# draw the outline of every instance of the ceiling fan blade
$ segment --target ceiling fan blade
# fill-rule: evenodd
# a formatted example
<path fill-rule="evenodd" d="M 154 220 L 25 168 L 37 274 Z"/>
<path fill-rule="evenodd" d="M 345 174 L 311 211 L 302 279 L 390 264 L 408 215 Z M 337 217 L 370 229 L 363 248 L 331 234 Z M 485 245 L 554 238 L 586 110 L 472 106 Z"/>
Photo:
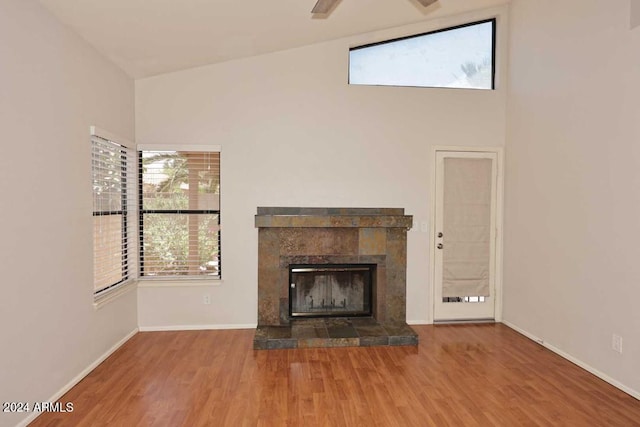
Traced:
<path fill-rule="evenodd" d="M 434 3 L 438 1 L 439 0 L 417 0 L 423 7 L 427 7 Z"/>
<path fill-rule="evenodd" d="M 313 9 L 312 8 L 312 13 L 315 14 L 324 14 L 328 13 L 339 0 L 318 0 Z"/>

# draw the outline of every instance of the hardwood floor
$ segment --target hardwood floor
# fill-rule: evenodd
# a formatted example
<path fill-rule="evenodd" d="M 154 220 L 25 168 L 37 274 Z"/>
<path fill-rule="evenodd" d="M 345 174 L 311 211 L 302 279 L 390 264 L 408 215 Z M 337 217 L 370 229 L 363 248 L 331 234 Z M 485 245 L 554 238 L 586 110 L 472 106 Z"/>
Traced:
<path fill-rule="evenodd" d="M 640 426 L 640 402 L 501 324 L 432 326 L 414 327 L 420 338 L 419 347 L 324 348 L 252 351 L 253 330 L 217 331 L 151 332 L 137 334 L 62 398 L 60 402 L 74 402 L 74 411 L 70 413 L 44 413 L 31 426 L 390 426 Z"/>

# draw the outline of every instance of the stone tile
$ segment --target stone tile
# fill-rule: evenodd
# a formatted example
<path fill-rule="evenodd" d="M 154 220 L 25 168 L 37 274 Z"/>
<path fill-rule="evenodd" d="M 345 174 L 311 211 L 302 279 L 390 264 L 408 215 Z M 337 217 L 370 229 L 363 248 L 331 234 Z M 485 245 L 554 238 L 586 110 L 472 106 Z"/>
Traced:
<path fill-rule="evenodd" d="M 327 215 L 337 216 L 338 215 L 348 215 L 353 214 L 355 209 L 345 208 L 326 208 L 325 211 Z"/>
<path fill-rule="evenodd" d="M 280 321 L 279 324 L 282 325 L 289 325 L 290 323 L 289 308 L 289 300 L 288 296 L 286 297 L 281 297 L 279 300 L 279 317 Z"/>
<path fill-rule="evenodd" d="M 330 214 L 330 208 L 316 207 L 311 208 L 309 207 L 303 207 L 305 208 L 300 208 L 300 215 L 308 215 L 321 216 L 325 216 Z"/>
<path fill-rule="evenodd" d="M 308 264 L 308 256 L 304 255 L 293 256 L 291 255 L 282 255 L 279 259 L 279 267 L 288 271 L 289 265 L 294 264 Z"/>
<path fill-rule="evenodd" d="M 293 324 L 291 328 L 291 337 L 300 340 L 318 338 L 328 338 L 329 336 L 327 329 L 324 325 L 320 327 L 316 326 L 302 326 Z"/>
<path fill-rule="evenodd" d="M 291 321 L 292 327 L 319 327 L 324 328 L 326 327 L 326 323 L 324 318 L 297 318 Z"/>
<path fill-rule="evenodd" d="M 268 326 L 257 326 L 254 338 L 256 340 L 266 340 L 268 337 Z"/>
<path fill-rule="evenodd" d="M 406 264 L 397 263 L 398 259 L 388 259 L 386 264 L 387 274 L 387 285 L 390 289 L 394 286 L 401 288 L 406 285 Z"/>
<path fill-rule="evenodd" d="M 327 217 L 329 221 L 327 227 L 334 228 L 354 228 L 358 225 L 354 223 L 352 217 L 335 215 L 337 216 L 331 216 Z"/>
<path fill-rule="evenodd" d="M 258 258 L 259 266 L 270 267 L 276 266 L 279 255 L 279 240 L 280 242 L 279 233 L 280 235 L 279 229 L 265 228 L 261 228 L 258 232 Z"/>
<path fill-rule="evenodd" d="M 387 308 L 386 304 L 387 286 L 386 268 L 378 266 L 376 276 L 376 285 L 374 290 L 373 299 L 375 307 L 375 316 L 378 321 L 383 322 L 387 322 Z"/>
<path fill-rule="evenodd" d="M 305 247 L 305 242 L 302 241 L 303 234 L 303 230 L 298 228 L 289 228 L 280 230 L 279 253 L 282 255 L 291 255 L 310 254 L 304 251 Z"/>
<path fill-rule="evenodd" d="M 406 294 L 406 231 L 397 229 L 389 229 L 387 232 L 387 251 L 386 274 L 386 292 L 385 298 L 386 313 L 383 322 L 405 322 L 406 304 L 405 298 Z"/>
<path fill-rule="evenodd" d="M 351 324 L 346 326 L 327 326 L 327 331 L 330 338 L 357 338 L 358 334 L 355 329 Z"/>
<path fill-rule="evenodd" d="M 405 208 L 374 208 L 375 211 L 380 215 L 404 216 L 405 212 Z"/>
<path fill-rule="evenodd" d="M 386 323 L 381 325 L 387 332 L 390 337 L 395 336 L 418 336 L 413 329 L 405 323 Z"/>
<path fill-rule="evenodd" d="M 377 228 L 381 228 L 387 221 L 389 217 L 385 216 L 360 216 L 359 226 L 362 228 L 371 227 Z"/>
<path fill-rule="evenodd" d="M 355 347 L 359 346 L 360 342 L 360 338 L 333 338 L 328 341 L 328 346 L 331 347 Z"/>
<path fill-rule="evenodd" d="M 374 324 L 376 325 L 355 326 L 356 331 L 359 337 L 382 337 L 380 336 L 387 337 L 389 333 L 379 324 Z"/>
<path fill-rule="evenodd" d="M 386 255 L 382 254 L 383 255 L 362 255 L 362 254 L 357 257 L 357 261 L 355 261 L 359 263 L 370 264 L 375 264 L 379 266 L 382 265 L 384 266 L 386 263 Z"/>
<path fill-rule="evenodd" d="M 307 253 L 316 254 L 339 255 L 358 255 L 358 229 L 338 229 L 336 230 L 318 230 L 313 237 L 311 252 Z"/>
<path fill-rule="evenodd" d="M 367 215 L 404 216 L 404 208 L 356 208 L 334 207 L 258 207 L 256 216 L 287 215 Z"/>
<path fill-rule="evenodd" d="M 406 300 L 405 296 L 391 295 L 387 295 L 386 302 L 386 316 L 385 322 L 389 323 L 400 322 L 406 322 Z"/>
<path fill-rule="evenodd" d="M 279 325 L 279 304 L 277 300 L 270 298 L 263 297 L 258 299 L 258 325 Z"/>
<path fill-rule="evenodd" d="M 350 254 L 357 255 L 358 251 L 358 229 L 353 229 L 339 228 L 335 229 L 327 228 L 292 228 L 290 229 L 284 229 L 280 231 L 281 240 L 279 249 L 281 255 L 348 255 Z"/>
<path fill-rule="evenodd" d="M 291 215 L 298 214 L 302 208 L 296 207 L 257 207 L 257 216 L 272 215 Z"/>
<path fill-rule="evenodd" d="M 357 254 L 353 254 L 351 255 L 330 255 L 325 257 L 328 263 L 335 264 L 354 264 L 358 263 L 359 258 Z M 357 248 L 354 249 L 357 251 Z"/>
<path fill-rule="evenodd" d="M 298 339 L 298 348 L 324 348 L 331 347 L 330 342 L 331 344 L 331 339 L 327 338 L 309 338 L 305 339 Z"/>
<path fill-rule="evenodd" d="M 370 317 L 352 317 L 354 318 L 349 318 L 348 320 L 353 326 L 357 328 L 361 326 L 372 326 L 379 325 L 379 324 L 374 318 Z"/>
<path fill-rule="evenodd" d="M 297 348 L 298 341 L 293 339 L 270 339 L 267 343 L 267 349 L 293 349 Z"/>
<path fill-rule="evenodd" d="M 256 228 L 260 228 L 271 227 L 272 225 L 272 218 L 273 217 L 269 216 L 256 215 L 255 218 L 255 226 Z"/>
<path fill-rule="evenodd" d="M 269 326 L 267 330 L 268 338 L 270 340 L 275 339 L 279 340 L 284 339 L 292 339 L 291 331 L 291 327 L 287 326 Z"/>
<path fill-rule="evenodd" d="M 259 298 L 275 298 L 279 296 L 279 289 L 281 286 L 281 272 L 279 268 L 275 267 L 259 267 L 258 274 L 258 292 Z"/>
<path fill-rule="evenodd" d="M 373 255 L 384 254 L 386 251 L 386 230 L 379 228 L 359 228 L 359 255 Z"/>
<path fill-rule="evenodd" d="M 320 227 L 329 227 L 330 223 L 329 217 L 323 216 L 294 216 L 290 221 L 290 227 L 308 228 L 311 227 L 317 228 Z"/>
<path fill-rule="evenodd" d="M 418 337 L 416 336 L 403 336 L 391 337 L 390 335 L 388 345 L 391 346 L 413 346 L 418 345 Z"/>
<path fill-rule="evenodd" d="M 414 331 L 405 323 L 400 322 L 381 325 L 373 318 L 321 318 L 319 319 L 297 319 L 293 321 L 291 327 L 273 326 L 259 326 L 256 330 L 256 334 L 254 338 L 254 350 L 325 347 L 405 345 L 417 345 L 418 338 Z M 330 328 L 334 333 L 333 337 L 329 332 Z M 348 335 L 355 332 L 353 336 Z"/>
<path fill-rule="evenodd" d="M 267 217 L 270 218 L 270 227 L 284 228 L 288 228 L 292 227 L 292 220 L 298 216 L 296 215 L 274 215 L 274 216 Z M 255 221 L 258 222 L 258 219 Z M 268 218 L 264 217 L 262 218 Z"/>
<path fill-rule="evenodd" d="M 406 256 L 406 230 L 394 228 L 392 229 L 386 229 L 386 236 L 387 242 L 386 253 L 387 257 L 386 264 L 387 268 L 392 269 L 405 270 L 407 261 Z"/>
<path fill-rule="evenodd" d="M 360 337 L 359 342 L 361 347 L 378 346 L 385 346 L 389 345 L 389 337 L 385 335 L 385 336 Z"/>
<path fill-rule="evenodd" d="M 395 268 L 386 268 L 386 295 L 406 295 L 406 271 Z"/>
<path fill-rule="evenodd" d="M 307 257 L 307 263 L 310 264 L 333 264 L 333 257 L 328 255 L 311 255 Z"/>
<path fill-rule="evenodd" d="M 288 265 L 287 268 L 278 268 L 279 274 L 278 284 L 279 296 L 280 298 L 284 298 L 288 301 L 290 289 L 289 276 Z M 287 308 L 288 310 L 288 302 L 286 302 Z"/>
<path fill-rule="evenodd" d="M 324 318 L 324 323 L 327 328 L 334 327 L 332 328 L 341 327 L 347 327 L 352 326 L 352 322 L 351 322 L 350 318 L 345 318 L 339 317 L 337 318 Z"/>

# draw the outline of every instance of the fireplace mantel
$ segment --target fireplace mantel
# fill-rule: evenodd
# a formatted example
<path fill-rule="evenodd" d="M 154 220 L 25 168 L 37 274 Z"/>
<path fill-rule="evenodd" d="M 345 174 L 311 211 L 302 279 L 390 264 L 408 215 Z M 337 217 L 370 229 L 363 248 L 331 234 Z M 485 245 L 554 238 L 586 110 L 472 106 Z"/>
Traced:
<path fill-rule="evenodd" d="M 289 266 L 297 264 L 375 264 L 375 283 L 373 291 L 372 316 L 374 321 L 381 325 L 390 325 L 390 329 L 406 326 L 406 235 L 412 224 L 412 216 L 405 215 L 403 208 L 313 208 L 291 207 L 258 207 L 254 225 L 259 229 L 258 250 L 258 328 L 273 327 L 290 327 L 293 321 L 289 315 Z M 417 338 L 409 342 L 417 343 Z"/>
<path fill-rule="evenodd" d="M 394 208 L 297 208 L 275 207 L 259 207 L 255 220 L 256 227 L 261 228 L 401 228 L 410 229 L 412 225 L 412 216 L 404 216 L 404 209 Z"/>

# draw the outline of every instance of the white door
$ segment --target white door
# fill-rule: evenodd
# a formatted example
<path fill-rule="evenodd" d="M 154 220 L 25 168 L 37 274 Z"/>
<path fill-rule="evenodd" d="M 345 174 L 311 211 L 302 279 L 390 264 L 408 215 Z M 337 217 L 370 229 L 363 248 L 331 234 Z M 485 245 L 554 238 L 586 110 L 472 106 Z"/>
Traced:
<path fill-rule="evenodd" d="M 470 152 L 436 151 L 436 172 L 434 262 L 434 321 L 495 319 L 496 234 L 497 152 Z"/>

